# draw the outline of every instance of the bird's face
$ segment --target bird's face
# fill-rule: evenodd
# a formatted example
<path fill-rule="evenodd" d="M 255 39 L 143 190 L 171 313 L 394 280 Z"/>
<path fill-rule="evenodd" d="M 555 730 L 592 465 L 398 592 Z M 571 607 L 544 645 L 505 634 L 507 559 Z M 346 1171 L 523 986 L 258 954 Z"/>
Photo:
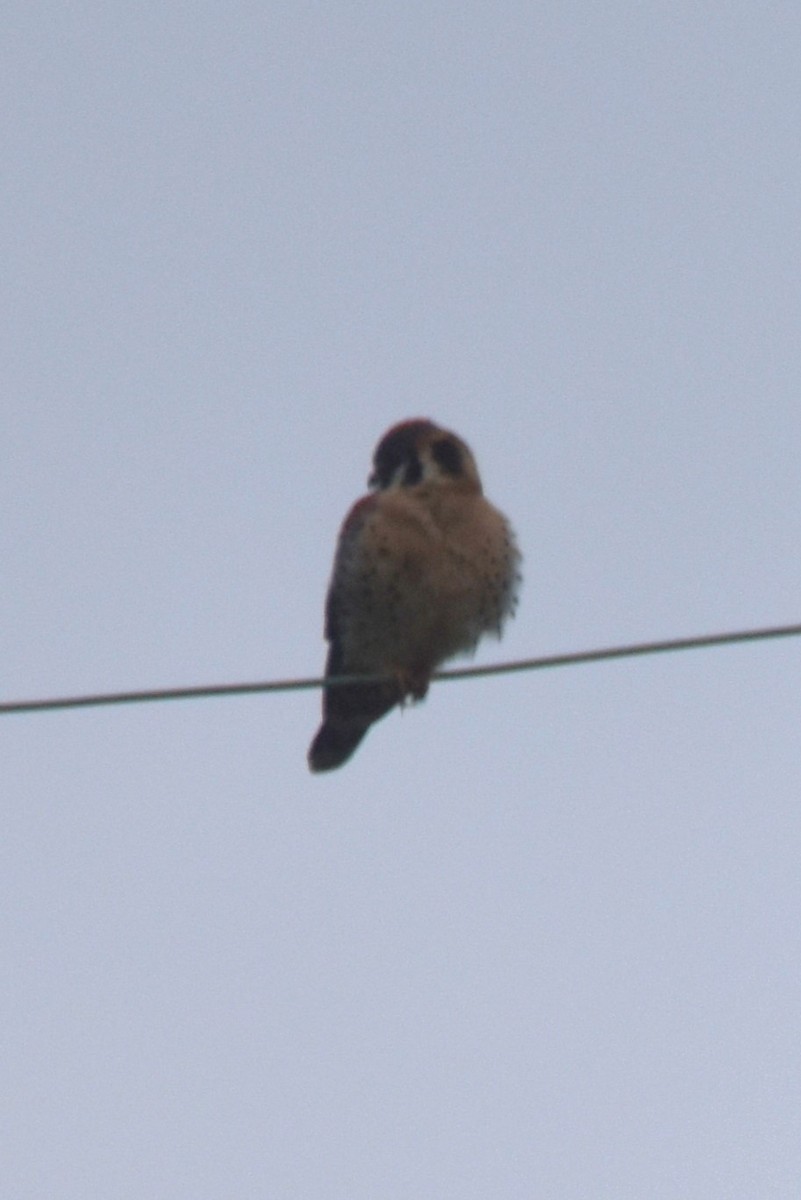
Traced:
<path fill-rule="evenodd" d="M 438 486 L 455 486 L 462 490 L 480 493 L 482 489 L 475 461 L 469 447 L 453 433 L 438 427 L 429 420 L 418 419 L 404 422 L 393 427 L 384 436 L 377 446 L 373 461 L 374 469 L 368 481 L 369 487 L 381 491 L 415 488 L 423 484 Z"/>

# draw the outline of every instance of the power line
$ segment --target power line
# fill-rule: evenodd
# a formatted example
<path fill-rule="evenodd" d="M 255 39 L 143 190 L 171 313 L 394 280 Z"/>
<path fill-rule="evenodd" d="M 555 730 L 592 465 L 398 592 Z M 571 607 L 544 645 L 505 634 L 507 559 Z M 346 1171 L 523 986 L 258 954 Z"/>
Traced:
<path fill-rule="evenodd" d="M 794 624 L 646 642 L 518 660 L 510 662 L 445 670 L 435 674 L 432 681 L 449 681 L 526 671 L 571 666 L 685 650 L 690 650 L 801 636 L 801 624 Z M 305 690 L 387 681 L 383 676 L 345 676 L 328 679 L 310 678 L 105 693 L 0 703 L 0 715 L 184 699 L 195 699 Z"/>

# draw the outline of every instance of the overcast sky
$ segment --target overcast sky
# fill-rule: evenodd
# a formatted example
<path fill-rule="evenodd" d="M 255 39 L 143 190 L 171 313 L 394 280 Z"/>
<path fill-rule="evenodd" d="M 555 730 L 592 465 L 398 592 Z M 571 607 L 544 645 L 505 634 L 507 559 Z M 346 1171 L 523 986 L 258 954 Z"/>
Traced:
<path fill-rule="evenodd" d="M 513 520 L 525 559 L 522 604 L 502 643 L 482 646 L 480 663 L 644 639 L 801 621 L 801 10 L 797 3 L 403 3 L 9 3 L 1 36 L 3 381 L 0 492 L 0 699 L 319 674 L 324 660 L 323 605 L 339 521 L 364 488 L 374 444 L 394 421 L 422 415 L 454 429 L 473 446 L 488 496 Z M 0 1192 L 11 1200 L 228 1200 L 797 1200 L 801 1175 L 801 644 L 790 641 L 433 686 L 425 704 L 382 721 L 343 770 L 313 778 L 304 758 L 320 712 L 318 692 L 0 717 L 4 813 L 0 866 L 2 1104 Z"/>

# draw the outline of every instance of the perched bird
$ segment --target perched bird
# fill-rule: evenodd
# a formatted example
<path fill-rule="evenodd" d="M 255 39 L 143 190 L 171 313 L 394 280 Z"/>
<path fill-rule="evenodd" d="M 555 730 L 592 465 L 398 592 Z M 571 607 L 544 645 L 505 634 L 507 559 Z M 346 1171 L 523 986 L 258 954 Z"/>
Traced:
<path fill-rule="evenodd" d="M 377 446 L 368 485 L 374 490 L 354 504 L 340 531 L 326 607 L 325 635 L 329 645 L 325 676 L 380 675 L 383 681 L 331 687 L 323 693 L 323 721 L 309 749 L 308 764 L 315 773 L 338 767 L 348 760 L 370 727 L 396 705 L 425 697 L 432 673 L 452 655 L 473 651 L 484 633 L 500 636 L 504 620 L 515 610 L 520 557 L 509 522 L 484 497 L 474 458 L 468 446 L 457 436 L 424 418 L 398 423 L 386 433 Z"/>

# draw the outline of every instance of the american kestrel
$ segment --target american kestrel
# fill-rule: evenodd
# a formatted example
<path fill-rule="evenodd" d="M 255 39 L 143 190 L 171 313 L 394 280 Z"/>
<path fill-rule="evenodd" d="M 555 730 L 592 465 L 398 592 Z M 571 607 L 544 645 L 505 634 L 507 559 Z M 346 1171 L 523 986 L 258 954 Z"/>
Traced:
<path fill-rule="evenodd" d="M 331 687 L 323 693 L 323 721 L 309 749 L 309 769 L 316 772 L 337 768 L 349 759 L 371 725 L 409 697 L 418 701 L 425 696 L 432 673 L 452 655 L 473 651 L 484 633 L 500 636 L 504 620 L 515 610 L 520 557 L 509 522 L 485 498 L 472 452 L 458 436 L 423 418 L 398 423 L 386 433 L 377 446 L 368 485 L 374 490 L 355 504 L 345 519 L 340 533 L 326 605 L 325 637 L 330 642 L 325 676 L 372 675 L 387 677 L 383 681 Z"/>

